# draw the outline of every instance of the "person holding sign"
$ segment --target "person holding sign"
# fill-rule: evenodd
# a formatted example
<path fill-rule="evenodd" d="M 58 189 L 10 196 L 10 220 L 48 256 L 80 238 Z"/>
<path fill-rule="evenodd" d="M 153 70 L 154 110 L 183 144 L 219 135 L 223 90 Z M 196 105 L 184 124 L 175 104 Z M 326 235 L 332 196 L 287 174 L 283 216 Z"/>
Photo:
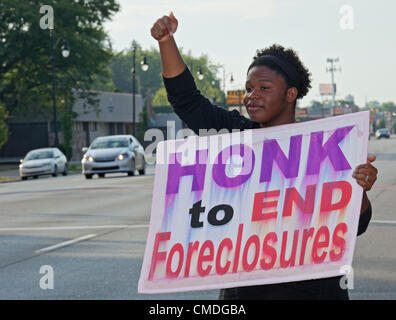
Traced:
<path fill-rule="evenodd" d="M 192 76 L 181 56 L 173 36 L 178 27 L 178 21 L 172 12 L 168 16 L 164 16 L 156 21 L 151 30 L 152 37 L 158 41 L 162 64 L 163 81 L 168 94 L 168 98 L 175 112 L 194 132 L 198 134 L 199 129 L 228 129 L 231 133 L 232 129 L 244 130 L 277 126 L 296 122 L 295 116 L 296 100 L 306 95 L 311 86 L 310 73 L 304 66 L 294 50 L 277 45 L 258 51 L 247 71 L 246 88 L 243 102 L 251 119 L 245 118 L 236 111 L 228 111 L 214 105 L 198 91 Z M 219 299 L 349 299 L 348 291 L 340 287 L 340 277 L 273 284 L 221 289 Z M 363 189 L 363 194 L 358 231 L 358 235 L 364 233 L 370 221 L 372 213 L 371 205 L 366 193 L 371 189 L 377 178 L 377 169 L 371 164 L 377 157 L 369 156 L 366 163 L 356 167 L 352 175 Z"/>

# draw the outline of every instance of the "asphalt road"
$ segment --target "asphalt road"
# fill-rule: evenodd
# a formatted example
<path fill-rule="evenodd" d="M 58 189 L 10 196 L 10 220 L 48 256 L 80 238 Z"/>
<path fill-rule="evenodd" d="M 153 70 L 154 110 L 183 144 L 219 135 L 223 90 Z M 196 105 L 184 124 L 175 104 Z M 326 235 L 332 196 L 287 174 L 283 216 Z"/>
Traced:
<path fill-rule="evenodd" d="M 110 175 L 103 179 L 86 180 L 79 174 L 62 177 L 43 177 L 39 179 L 0 184 L 0 299 L 217 299 L 218 290 L 155 295 L 142 295 L 137 293 L 137 287 L 149 224 L 154 176 L 152 167 L 145 176 Z M 370 140 L 368 151 L 377 155 L 376 165 L 379 170 L 378 181 L 369 195 L 374 211 L 372 221 L 367 232 L 358 238 L 355 250 L 353 288 L 350 292 L 351 299 L 396 299 L 396 231 L 396 136 L 388 140 Z M 47 280 L 52 271 L 54 283 Z"/>
<path fill-rule="evenodd" d="M 217 292 L 201 292 L 165 295 L 141 295 L 137 293 L 137 287 L 147 235 L 151 206 L 154 172 L 152 167 L 145 176 L 128 177 L 122 174 L 113 174 L 101 179 L 95 177 L 91 180 L 87 180 L 80 174 L 54 177 L 40 177 L 40 179 L 0 184 L 0 299 L 190 299 L 217 299 Z M 50 266 L 54 281 L 51 289 L 50 282 L 45 281 L 50 274 L 48 267 L 44 267 L 40 273 L 41 266 Z M 40 280 L 43 287 L 48 289 L 41 289 Z"/>

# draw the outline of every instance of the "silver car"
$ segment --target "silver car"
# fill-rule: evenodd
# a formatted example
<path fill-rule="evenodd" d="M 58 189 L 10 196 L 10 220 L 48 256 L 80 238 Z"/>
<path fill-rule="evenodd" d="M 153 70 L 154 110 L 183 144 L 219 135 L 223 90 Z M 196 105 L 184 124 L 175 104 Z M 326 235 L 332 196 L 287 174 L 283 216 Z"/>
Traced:
<path fill-rule="evenodd" d="M 50 174 L 55 177 L 60 173 L 67 176 L 67 159 L 65 155 L 57 148 L 40 148 L 28 152 L 24 158 L 20 160 L 19 170 L 19 174 L 22 180 L 25 180 L 29 177 L 37 178 L 41 175 L 46 175 Z"/>
<path fill-rule="evenodd" d="M 85 153 L 81 162 L 82 164 L 82 173 L 85 175 L 86 179 L 91 179 L 94 174 L 98 174 L 99 177 L 104 177 L 106 173 L 115 173 L 124 172 L 131 176 L 135 175 L 135 170 L 138 170 L 139 174 L 145 174 L 146 164 L 144 156 L 144 149 L 135 137 L 131 135 L 115 135 L 111 136 L 107 136 L 99 137 L 94 140 L 89 148 L 84 148 L 82 149 Z"/>
<path fill-rule="evenodd" d="M 385 128 L 381 128 L 376 131 L 375 136 L 378 139 L 382 139 L 380 138 L 384 137 L 388 139 L 390 138 L 390 133 L 389 129 Z"/>

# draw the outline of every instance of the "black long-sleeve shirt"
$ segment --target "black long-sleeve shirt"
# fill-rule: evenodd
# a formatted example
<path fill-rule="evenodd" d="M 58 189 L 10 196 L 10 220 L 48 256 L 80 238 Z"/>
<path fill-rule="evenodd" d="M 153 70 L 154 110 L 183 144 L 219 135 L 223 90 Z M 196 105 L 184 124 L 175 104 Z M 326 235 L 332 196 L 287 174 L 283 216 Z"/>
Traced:
<path fill-rule="evenodd" d="M 169 101 L 175 112 L 187 125 L 191 129 L 197 134 L 199 134 L 199 129 L 214 129 L 218 130 L 225 129 L 229 130 L 236 129 L 242 130 L 260 128 L 260 124 L 252 121 L 239 114 L 236 110 L 232 111 L 228 111 L 212 104 L 208 99 L 201 95 L 187 66 L 183 73 L 173 78 L 163 78 Z M 267 285 L 240 287 L 225 289 L 220 290 L 220 299 L 348 299 L 348 291 L 341 288 L 340 283 L 341 276 L 323 279 L 310 280 Z M 365 233 L 371 218 L 372 212 L 370 204 L 368 209 L 360 215 L 358 230 L 358 235 Z"/>

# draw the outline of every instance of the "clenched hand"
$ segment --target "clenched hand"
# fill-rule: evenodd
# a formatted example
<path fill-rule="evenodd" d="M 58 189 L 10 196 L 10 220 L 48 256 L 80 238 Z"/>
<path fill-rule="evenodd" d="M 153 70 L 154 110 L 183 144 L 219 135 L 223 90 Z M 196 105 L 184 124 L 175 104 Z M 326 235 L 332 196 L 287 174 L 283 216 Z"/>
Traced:
<path fill-rule="evenodd" d="M 164 42 L 168 40 L 169 40 L 170 37 L 173 37 L 173 35 L 176 31 L 178 26 L 178 21 L 173 14 L 173 12 L 171 12 L 168 16 L 164 16 L 156 21 L 151 29 L 151 34 L 153 38 L 160 42 Z"/>

